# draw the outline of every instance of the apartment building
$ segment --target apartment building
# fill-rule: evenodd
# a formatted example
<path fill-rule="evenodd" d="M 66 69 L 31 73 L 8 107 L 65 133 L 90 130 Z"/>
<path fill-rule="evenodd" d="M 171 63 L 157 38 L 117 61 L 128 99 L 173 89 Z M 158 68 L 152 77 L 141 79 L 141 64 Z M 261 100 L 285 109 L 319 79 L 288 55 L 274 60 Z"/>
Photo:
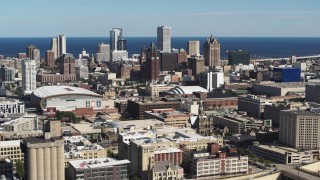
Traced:
<path fill-rule="evenodd" d="M 320 117 L 319 113 L 314 111 L 304 110 L 285 110 L 280 112 L 280 119 L 279 140 L 284 143 L 290 146 L 295 148 L 312 149 L 320 149 Z"/>
<path fill-rule="evenodd" d="M 13 161 L 15 162 L 19 160 L 20 161 L 24 161 L 24 155 L 22 151 L 21 152 L 20 144 L 20 140 L 16 140 L 12 141 L 0 141 L 0 158 L 8 158 Z"/>

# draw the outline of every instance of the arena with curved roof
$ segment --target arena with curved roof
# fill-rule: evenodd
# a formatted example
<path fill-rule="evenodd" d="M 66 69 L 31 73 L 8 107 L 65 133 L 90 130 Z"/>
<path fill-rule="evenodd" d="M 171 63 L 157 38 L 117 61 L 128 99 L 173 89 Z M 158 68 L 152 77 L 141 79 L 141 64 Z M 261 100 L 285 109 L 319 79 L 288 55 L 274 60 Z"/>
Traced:
<path fill-rule="evenodd" d="M 102 96 L 93 92 L 89 90 L 77 87 L 67 86 L 44 86 L 35 90 L 31 95 L 31 101 L 34 106 L 42 110 L 46 110 L 48 106 L 49 107 L 56 107 L 57 110 L 62 111 L 72 111 L 78 108 L 85 108 L 102 109 Z"/>
<path fill-rule="evenodd" d="M 208 92 L 207 90 L 199 86 L 175 86 L 175 87 L 167 91 L 168 94 L 193 94 L 193 92 Z"/>

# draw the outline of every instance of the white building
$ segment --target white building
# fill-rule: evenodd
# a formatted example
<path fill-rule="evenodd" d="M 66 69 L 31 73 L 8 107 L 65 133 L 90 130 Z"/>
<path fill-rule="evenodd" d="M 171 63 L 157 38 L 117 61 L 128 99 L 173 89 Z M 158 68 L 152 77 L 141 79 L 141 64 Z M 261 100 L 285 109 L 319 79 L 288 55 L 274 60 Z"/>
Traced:
<path fill-rule="evenodd" d="M 83 47 L 82 53 L 81 51 L 81 54 L 78 55 L 79 59 L 82 59 L 86 57 L 89 58 L 90 56 Z"/>
<path fill-rule="evenodd" d="M 22 65 L 22 86 L 23 94 L 26 95 L 30 95 L 36 88 L 36 61 L 34 60 L 23 60 L 21 61 Z"/>
<path fill-rule="evenodd" d="M 104 108 L 102 104 L 102 96 L 91 91 L 86 89 L 76 87 L 68 86 L 44 86 L 37 89 L 32 93 L 31 98 L 31 102 L 40 109 L 45 110 L 49 107 L 56 107 L 57 110 L 62 111 L 72 111 L 78 108 L 92 108 L 95 110 Z"/>
<path fill-rule="evenodd" d="M 118 42 L 121 38 L 122 40 L 122 28 L 112 28 L 110 31 L 110 49 L 111 51 L 118 50 L 117 48 Z"/>
<path fill-rule="evenodd" d="M 51 49 L 54 53 L 54 59 L 57 59 L 59 57 L 60 53 L 58 41 L 58 37 L 53 37 L 51 40 Z"/>
<path fill-rule="evenodd" d="M 121 61 L 127 59 L 128 59 L 128 52 L 126 51 L 122 51 L 114 50 L 112 53 L 112 61 Z"/>
<path fill-rule="evenodd" d="M 158 50 L 162 51 L 163 52 L 171 52 L 171 27 L 163 26 L 159 26 L 161 27 L 157 27 L 157 42 Z"/>
<path fill-rule="evenodd" d="M 225 174 L 225 175 L 232 174 L 236 175 L 245 174 L 248 172 L 248 157 L 246 156 L 229 156 L 231 157 L 226 156 L 226 153 L 222 153 L 220 152 L 219 151 L 218 156 L 213 156 L 208 152 L 190 152 L 189 154 L 185 154 L 183 158 L 185 163 L 190 166 L 189 169 L 188 169 L 193 178 L 203 177 L 207 177 L 216 175 Z"/>
<path fill-rule="evenodd" d="M 14 161 L 15 162 L 19 160 L 19 161 L 23 161 L 24 160 L 24 156 L 20 148 L 20 140 L 14 140 L 12 141 L 0 141 L 0 158 L 8 158 Z"/>
<path fill-rule="evenodd" d="M 306 71 L 307 69 L 307 67 L 306 63 L 302 62 L 296 62 L 294 65 L 295 68 L 300 68 L 302 72 L 303 71 Z"/>
<path fill-rule="evenodd" d="M 35 115 L 26 115 L 17 119 L 6 122 L 1 125 L 2 126 L 4 131 L 9 132 L 19 132 L 28 131 L 37 130 L 38 126 L 38 117 Z"/>
<path fill-rule="evenodd" d="M 201 73 L 201 86 L 205 88 L 209 91 L 211 91 L 216 88 L 222 87 L 224 84 L 224 76 L 223 72 L 215 72 L 208 71 Z"/>

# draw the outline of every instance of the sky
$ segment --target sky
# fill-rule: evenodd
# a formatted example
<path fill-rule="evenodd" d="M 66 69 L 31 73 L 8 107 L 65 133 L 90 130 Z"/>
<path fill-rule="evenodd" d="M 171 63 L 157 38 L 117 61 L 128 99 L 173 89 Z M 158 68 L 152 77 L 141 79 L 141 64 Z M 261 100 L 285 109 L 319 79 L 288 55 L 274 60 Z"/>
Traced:
<path fill-rule="evenodd" d="M 61 34 L 65 34 L 69 37 L 100 37 L 109 36 L 109 30 L 114 27 L 119 27 L 123 28 L 123 37 L 156 37 L 156 26 L 166 25 L 172 27 L 172 36 L 179 37 L 205 37 L 211 34 L 220 37 L 320 37 L 320 0 L 4 0 L 0 2 L 0 37 L 51 37 Z"/>

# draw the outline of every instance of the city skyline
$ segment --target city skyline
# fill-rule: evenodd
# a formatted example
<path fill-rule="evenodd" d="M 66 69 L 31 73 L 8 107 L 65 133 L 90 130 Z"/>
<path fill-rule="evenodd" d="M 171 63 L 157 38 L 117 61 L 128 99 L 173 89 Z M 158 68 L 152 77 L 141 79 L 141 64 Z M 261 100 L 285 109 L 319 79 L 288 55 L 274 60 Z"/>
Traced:
<path fill-rule="evenodd" d="M 316 9 L 320 6 L 320 2 L 315 0 L 302 1 L 294 0 L 285 0 L 280 2 L 275 0 L 267 1 L 258 0 L 254 1 L 250 0 L 229 0 L 225 1 L 213 0 L 192 1 L 188 0 L 184 1 L 180 0 L 172 1 L 165 0 L 160 2 L 149 2 L 145 0 L 131 1 L 126 0 L 116 1 L 114 0 L 110 1 L 94 0 L 95 1 L 79 0 L 76 5 L 74 2 L 57 0 L 58 1 L 47 0 L 41 1 L 37 0 L 33 0 L 33 3 L 16 0 L 1 2 L 3 8 L 0 14 L 4 18 L 0 19 L 0 23 L 2 27 L 0 30 L 0 37 L 51 37 L 58 33 L 63 33 L 70 37 L 103 37 L 108 36 L 110 29 L 114 27 L 121 27 L 126 35 L 126 37 L 156 37 L 156 28 L 163 25 L 172 27 L 172 37 L 203 37 L 213 33 L 214 36 L 221 37 L 320 37 L 320 33 L 318 30 L 320 26 L 317 20 L 320 16 L 320 10 Z"/>

